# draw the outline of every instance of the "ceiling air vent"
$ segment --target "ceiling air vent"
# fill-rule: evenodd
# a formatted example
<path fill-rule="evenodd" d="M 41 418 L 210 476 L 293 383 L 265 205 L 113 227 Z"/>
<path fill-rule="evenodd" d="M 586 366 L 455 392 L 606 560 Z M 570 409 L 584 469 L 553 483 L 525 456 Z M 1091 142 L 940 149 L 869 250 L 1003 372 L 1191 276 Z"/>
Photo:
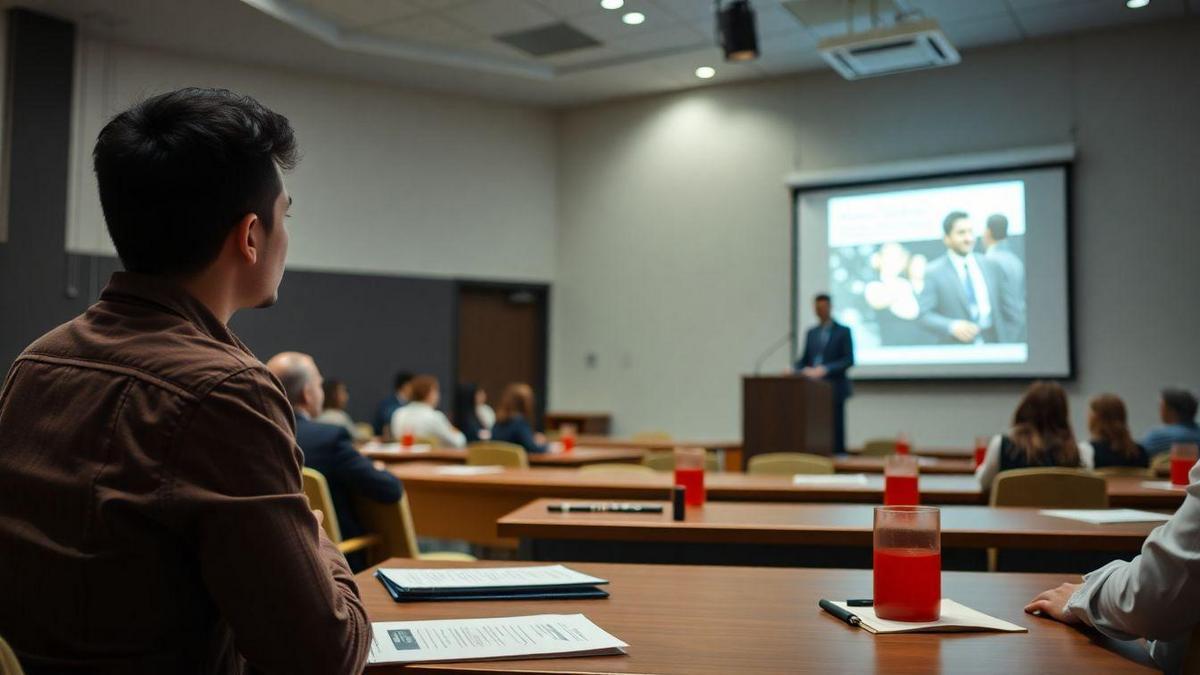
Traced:
<path fill-rule="evenodd" d="M 539 57 L 548 56 L 583 48 L 596 46 L 600 44 L 597 40 L 565 23 L 556 23 L 534 28 L 495 36 L 495 39 L 531 55 Z"/>
<path fill-rule="evenodd" d="M 935 20 L 904 22 L 884 28 L 823 39 L 818 45 L 822 57 L 847 80 L 953 65 L 960 61 L 959 54 L 943 33 Z"/>

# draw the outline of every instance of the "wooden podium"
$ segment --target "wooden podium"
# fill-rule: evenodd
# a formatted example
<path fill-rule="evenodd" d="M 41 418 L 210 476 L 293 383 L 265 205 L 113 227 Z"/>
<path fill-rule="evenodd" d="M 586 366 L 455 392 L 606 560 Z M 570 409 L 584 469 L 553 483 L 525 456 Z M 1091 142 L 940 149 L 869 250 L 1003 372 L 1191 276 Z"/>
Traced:
<path fill-rule="evenodd" d="M 765 376 L 744 376 L 742 395 L 742 431 L 744 459 L 748 461 L 753 455 L 773 452 L 801 452 L 828 456 L 832 454 L 833 442 L 832 417 L 832 388 L 828 383 L 792 375 L 769 375 Z"/>

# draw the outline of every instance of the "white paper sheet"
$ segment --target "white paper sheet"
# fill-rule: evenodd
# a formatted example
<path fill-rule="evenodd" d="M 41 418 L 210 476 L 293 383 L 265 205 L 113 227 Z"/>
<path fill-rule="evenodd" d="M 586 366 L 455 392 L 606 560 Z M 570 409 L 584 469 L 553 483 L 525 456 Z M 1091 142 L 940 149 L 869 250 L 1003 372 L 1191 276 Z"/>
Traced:
<path fill-rule="evenodd" d="M 834 604 L 858 616 L 862 623 L 862 627 L 872 633 L 945 632 L 1027 632 L 1026 628 L 991 616 L 965 606 L 944 597 L 941 602 L 940 619 L 935 622 L 905 622 L 885 620 L 877 617 L 872 607 L 849 607 L 845 602 L 834 602 Z"/>
<path fill-rule="evenodd" d="M 536 566 L 496 567 L 430 568 L 388 568 L 380 570 L 389 580 L 401 587 L 410 590 L 481 588 L 497 589 L 517 587 L 542 587 L 551 588 L 561 586 L 605 584 L 606 580 L 581 573 L 562 565 L 542 565 Z"/>
<path fill-rule="evenodd" d="M 419 454 L 431 452 L 433 448 L 428 444 L 415 444 L 405 449 L 398 443 L 385 443 L 369 442 L 362 446 L 362 452 L 371 452 L 393 454 Z"/>
<path fill-rule="evenodd" d="M 1170 519 L 1170 515 L 1131 509 L 1103 509 L 1095 510 L 1073 509 L 1046 509 L 1039 512 L 1043 515 L 1068 519 L 1095 524 L 1130 523 L 1147 522 L 1164 522 Z"/>
<path fill-rule="evenodd" d="M 868 480 L 866 474 L 843 474 L 821 475 L 799 474 L 793 476 L 793 484 L 798 485 L 821 486 L 863 486 L 868 485 Z"/>
<path fill-rule="evenodd" d="M 1185 491 L 1187 486 L 1180 486 L 1172 484 L 1170 481 L 1143 481 L 1141 485 L 1147 488 L 1180 492 Z"/>
<path fill-rule="evenodd" d="M 502 466 L 491 466 L 489 465 L 479 466 L 453 465 L 437 466 L 433 470 L 434 473 L 442 475 L 481 475 L 503 473 L 506 469 Z"/>
<path fill-rule="evenodd" d="M 627 644 L 599 628 L 582 614 L 564 615 L 543 615 L 472 619 L 386 622 L 373 623 L 369 664 L 484 660 L 544 657 L 586 656 L 622 653 Z"/>

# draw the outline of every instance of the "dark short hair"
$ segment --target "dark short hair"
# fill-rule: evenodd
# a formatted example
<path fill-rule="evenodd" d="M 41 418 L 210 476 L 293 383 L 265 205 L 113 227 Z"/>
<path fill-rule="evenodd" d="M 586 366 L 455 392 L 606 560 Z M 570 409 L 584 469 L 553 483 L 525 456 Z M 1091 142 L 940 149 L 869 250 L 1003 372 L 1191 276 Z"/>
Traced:
<path fill-rule="evenodd" d="M 289 121 L 251 98 L 220 89 L 185 88 L 148 98 L 114 117 L 100 132 L 92 155 L 107 229 L 123 264 L 128 271 L 159 275 L 185 275 L 198 272 L 214 260 L 232 228 L 248 213 L 256 213 L 268 232 L 273 226 L 274 203 L 283 188 L 276 169 L 291 170 L 297 162 L 296 142 Z"/>
<path fill-rule="evenodd" d="M 1006 216 L 1002 214 L 994 214 L 989 216 L 986 222 L 986 227 L 992 239 L 999 241 L 1007 238 L 1009 222 Z"/>
<path fill-rule="evenodd" d="M 831 296 L 827 293 L 820 293 L 814 296 L 814 302 L 824 301 L 831 303 Z"/>
<path fill-rule="evenodd" d="M 1161 397 L 1166 407 L 1173 411 L 1180 422 L 1191 422 L 1196 418 L 1198 406 L 1197 398 L 1188 390 L 1181 388 L 1167 388 L 1162 390 Z"/>
<path fill-rule="evenodd" d="M 339 379 L 325 379 L 322 386 L 325 399 L 325 408 L 330 407 L 330 403 L 333 401 L 337 394 L 339 389 L 344 387 L 345 385 L 343 381 Z"/>
<path fill-rule="evenodd" d="M 398 371 L 394 378 L 394 390 L 399 390 L 407 384 L 413 379 L 413 373 L 406 371 Z"/>
<path fill-rule="evenodd" d="M 433 375 L 418 375 L 412 379 L 410 384 L 411 392 L 410 400 L 422 402 L 431 396 L 433 392 L 439 389 L 438 381 Z"/>
<path fill-rule="evenodd" d="M 943 230 L 945 235 L 949 235 L 956 221 L 970 217 L 966 212 L 957 210 L 949 213 L 944 219 L 942 224 Z"/>

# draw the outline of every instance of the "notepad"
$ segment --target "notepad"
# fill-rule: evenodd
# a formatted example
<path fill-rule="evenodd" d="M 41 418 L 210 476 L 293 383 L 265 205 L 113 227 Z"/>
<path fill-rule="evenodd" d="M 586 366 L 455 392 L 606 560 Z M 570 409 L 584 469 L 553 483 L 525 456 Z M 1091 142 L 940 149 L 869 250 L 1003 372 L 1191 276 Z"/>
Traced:
<path fill-rule="evenodd" d="M 392 454 L 417 454 L 428 453 L 432 451 L 432 446 L 428 444 L 414 444 L 406 449 L 398 443 L 379 443 L 372 442 L 365 444 L 362 448 L 363 452 L 368 452 Z"/>
<path fill-rule="evenodd" d="M 1095 510 L 1073 509 L 1047 509 L 1038 512 L 1043 515 L 1080 521 L 1095 524 L 1131 523 L 1150 522 L 1164 522 L 1170 520 L 1171 515 L 1131 509 L 1103 509 Z"/>
<path fill-rule="evenodd" d="M 492 466 L 488 465 L 480 466 L 452 465 L 434 467 L 433 472 L 442 475 L 482 475 L 502 473 L 506 470 L 503 466 Z"/>
<path fill-rule="evenodd" d="M 407 591 L 477 590 L 528 588 L 545 588 L 607 584 L 608 580 L 581 573 L 563 565 L 541 565 L 537 566 L 435 568 L 383 568 L 379 570 L 388 580 Z"/>
<path fill-rule="evenodd" d="M 879 634 L 921 633 L 964 632 L 1027 632 L 1026 628 L 991 616 L 965 606 L 943 597 L 940 610 L 941 618 L 934 622 L 905 622 L 880 619 L 875 614 L 874 607 L 850 607 L 844 602 L 834 602 L 834 604 L 856 615 L 861 621 L 861 627 L 869 632 Z"/>
<path fill-rule="evenodd" d="M 1186 490 L 1187 486 L 1176 485 L 1168 481 L 1142 481 L 1141 486 L 1147 488 L 1181 492 Z"/>
<path fill-rule="evenodd" d="M 372 623 L 372 641 L 367 664 L 381 664 L 496 660 L 526 658 L 572 657 L 623 654 L 627 644 L 598 627 L 582 614 L 546 615 L 442 620 L 383 622 Z"/>
<path fill-rule="evenodd" d="M 845 474 L 823 475 L 799 474 L 793 476 L 793 484 L 804 486 L 863 486 L 868 485 L 868 480 L 866 474 Z"/>

